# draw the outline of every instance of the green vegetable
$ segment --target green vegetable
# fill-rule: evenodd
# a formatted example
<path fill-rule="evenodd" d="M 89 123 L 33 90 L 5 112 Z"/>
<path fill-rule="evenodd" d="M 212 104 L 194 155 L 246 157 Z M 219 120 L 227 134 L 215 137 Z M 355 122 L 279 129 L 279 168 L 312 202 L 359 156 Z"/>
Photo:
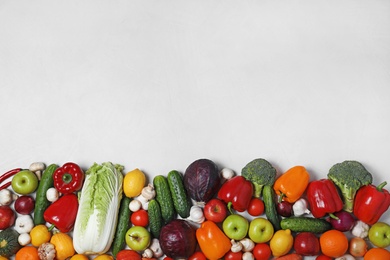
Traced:
<path fill-rule="evenodd" d="M 131 212 L 130 211 L 129 206 L 131 199 L 127 197 L 122 194 L 121 204 L 119 210 L 118 224 L 115 232 L 114 239 L 112 247 L 112 252 L 115 257 L 119 251 L 125 248 L 126 243 L 125 240 L 125 236 L 127 231 L 130 227 L 130 220 L 129 222 Z"/>
<path fill-rule="evenodd" d="M 271 187 L 274 183 L 276 178 L 276 170 L 269 162 L 264 159 L 259 158 L 251 161 L 242 169 L 241 174 L 245 178 L 253 183 L 254 187 L 254 197 L 260 197 L 262 190 L 265 185 L 270 185 Z"/>
<path fill-rule="evenodd" d="M 18 242 L 19 233 L 15 231 L 15 230 L 11 228 L 8 228 L 0 232 L 0 256 L 6 257 L 10 257 L 16 253 L 21 247 L 21 246 Z"/>
<path fill-rule="evenodd" d="M 340 190 L 343 197 L 344 203 L 344 210 L 348 212 L 353 212 L 354 199 L 358 189 L 365 185 L 371 184 L 373 179 L 371 173 L 367 171 L 363 165 L 359 162 L 355 161 L 344 161 L 336 164 L 331 167 L 328 174 L 328 178 L 333 181 Z"/>
<path fill-rule="evenodd" d="M 309 217 L 291 217 L 289 218 L 285 218 L 281 220 L 280 225 L 282 229 L 289 229 L 294 232 L 303 232 L 322 233 L 331 229 L 332 227 L 330 223 L 324 219 L 321 219 Z"/>
<path fill-rule="evenodd" d="M 265 185 L 263 188 L 263 200 L 265 209 L 265 213 L 267 218 L 273 225 L 274 226 L 274 230 L 278 230 L 281 228 L 280 225 L 280 218 L 277 212 L 276 205 L 276 195 L 274 190 L 272 186 L 270 185 Z"/>
<path fill-rule="evenodd" d="M 159 203 L 154 199 L 153 199 L 149 201 L 148 207 L 149 227 L 151 233 L 155 238 L 159 238 L 160 232 L 163 225 L 163 220 L 161 215 L 161 211 Z"/>
<path fill-rule="evenodd" d="M 54 172 L 58 167 L 59 166 L 55 164 L 51 164 L 45 169 L 43 173 L 37 189 L 36 194 L 33 221 L 34 219 L 34 225 L 45 224 L 46 222 L 43 216 L 44 212 L 50 204 L 51 203 L 47 200 L 46 193 L 48 189 L 54 186 L 54 182 L 52 177 Z"/>
<path fill-rule="evenodd" d="M 156 199 L 159 204 L 161 209 L 161 213 L 164 223 L 165 224 L 166 224 L 175 218 L 176 213 L 175 210 L 171 193 L 170 191 L 168 182 L 166 177 L 162 175 L 158 175 L 154 177 L 153 182 L 154 187 L 156 192 Z"/>
<path fill-rule="evenodd" d="M 118 214 L 123 191 L 122 189 L 123 175 L 122 173 L 123 167 L 119 165 L 115 165 L 110 162 L 106 162 L 100 165 L 95 163 L 86 171 L 84 184 L 80 195 L 78 212 L 75 223 L 73 234 L 73 239 L 75 250 L 80 254 L 86 253 L 91 254 L 103 254 L 109 250 L 113 240 L 118 218 Z"/>
<path fill-rule="evenodd" d="M 189 217 L 190 213 L 191 205 L 191 201 L 187 195 L 187 193 L 184 186 L 182 175 L 177 171 L 173 170 L 168 173 L 167 178 L 175 210 L 181 216 L 179 217 L 185 218 Z"/>

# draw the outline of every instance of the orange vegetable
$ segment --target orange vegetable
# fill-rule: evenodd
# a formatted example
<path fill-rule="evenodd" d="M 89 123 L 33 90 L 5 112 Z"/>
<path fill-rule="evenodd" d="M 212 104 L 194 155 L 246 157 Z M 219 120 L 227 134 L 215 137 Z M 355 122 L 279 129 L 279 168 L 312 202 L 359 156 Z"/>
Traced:
<path fill-rule="evenodd" d="M 196 231 L 196 237 L 201 250 L 203 252 L 207 259 L 212 260 L 217 260 L 223 257 L 231 248 L 231 244 L 230 240 L 223 232 L 214 222 L 210 221 L 204 221 L 201 225 Z"/>
<path fill-rule="evenodd" d="M 276 180 L 273 187 L 277 195 L 281 196 L 283 200 L 288 202 L 293 203 L 299 199 L 303 194 L 307 187 L 309 182 L 310 176 L 307 170 L 302 166 L 296 166 L 291 168 L 283 174 L 278 178 Z"/>
<path fill-rule="evenodd" d="M 302 260 L 303 258 L 303 256 L 296 253 L 292 253 L 279 257 L 275 258 L 275 260 Z"/>
<path fill-rule="evenodd" d="M 60 232 L 53 235 L 50 240 L 50 243 L 54 244 L 56 251 L 56 259 L 59 260 L 64 260 L 74 255 L 75 254 L 75 250 L 73 246 L 73 241 L 71 237 L 66 233 L 62 233 Z"/>

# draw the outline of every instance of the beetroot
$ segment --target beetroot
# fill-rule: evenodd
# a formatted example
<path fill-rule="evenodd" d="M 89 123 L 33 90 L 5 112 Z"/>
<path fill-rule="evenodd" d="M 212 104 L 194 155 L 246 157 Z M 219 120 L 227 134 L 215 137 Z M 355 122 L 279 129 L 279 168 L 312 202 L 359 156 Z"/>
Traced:
<path fill-rule="evenodd" d="M 186 170 L 184 174 L 184 184 L 187 191 L 191 199 L 197 202 L 201 202 L 205 203 L 212 199 L 215 194 L 218 190 L 220 186 L 221 180 L 217 165 L 212 161 L 208 159 L 198 159 L 189 165 Z"/>

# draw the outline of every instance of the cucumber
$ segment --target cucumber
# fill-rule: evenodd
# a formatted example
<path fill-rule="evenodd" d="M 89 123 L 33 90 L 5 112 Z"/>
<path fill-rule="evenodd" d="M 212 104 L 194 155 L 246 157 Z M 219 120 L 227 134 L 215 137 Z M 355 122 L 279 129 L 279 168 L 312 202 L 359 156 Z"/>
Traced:
<path fill-rule="evenodd" d="M 174 170 L 168 173 L 167 178 L 173 202 L 174 207 L 179 216 L 183 218 L 188 218 L 190 215 L 190 210 L 192 205 L 191 201 L 187 195 L 184 185 L 182 176 L 178 171 Z"/>
<path fill-rule="evenodd" d="M 263 188 L 263 199 L 265 208 L 265 212 L 267 219 L 271 222 L 273 226 L 275 231 L 279 230 L 281 229 L 280 224 L 280 217 L 277 212 L 276 205 L 276 200 L 275 202 L 276 195 L 274 190 L 272 186 L 270 185 L 265 185 Z"/>
<path fill-rule="evenodd" d="M 154 177 L 153 182 L 154 187 L 156 192 L 156 199 L 160 206 L 161 211 L 161 215 L 164 222 L 165 225 L 176 217 L 176 213 L 174 207 L 171 193 L 170 191 L 168 182 L 166 177 L 162 175 L 158 175 Z"/>
<path fill-rule="evenodd" d="M 282 229 L 289 229 L 294 232 L 303 232 L 322 233 L 331 229 L 332 227 L 330 223 L 324 219 L 320 219 L 311 217 L 288 217 L 290 218 L 285 218 L 281 220 L 280 224 Z"/>
<path fill-rule="evenodd" d="M 43 216 L 44 212 L 50 204 L 46 197 L 46 193 L 48 189 L 54 186 L 53 175 L 53 174 L 58 167 L 58 165 L 54 164 L 50 164 L 44 171 L 41 177 L 36 193 L 34 212 L 34 215 L 33 220 L 35 225 L 44 224 L 46 223 Z"/>
<path fill-rule="evenodd" d="M 126 233 L 130 227 L 130 216 L 131 212 L 129 208 L 129 206 L 131 199 L 123 194 L 122 197 L 120 206 L 119 210 L 118 223 L 116 229 L 112 246 L 112 252 L 115 257 L 119 251 L 125 248 L 125 237 Z"/>
<path fill-rule="evenodd" d="M 149 225 L 149 229 L 153 237 L 158 238 L 159 238 L 160 232 L 163 225 L 163 221 L 162 219 L 160 206 L 158 202 L 154 199 L 153 199 L 149 201 L 148 208 Z"/>

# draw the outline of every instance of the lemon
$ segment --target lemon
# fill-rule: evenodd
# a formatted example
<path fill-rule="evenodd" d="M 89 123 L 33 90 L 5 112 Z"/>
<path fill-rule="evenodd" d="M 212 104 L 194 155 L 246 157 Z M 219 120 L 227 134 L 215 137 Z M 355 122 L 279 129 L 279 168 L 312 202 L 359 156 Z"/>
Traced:
<path fill-rule="evenodd" d="M 291 249 L 293 245 L 293 237 L 290 229 L 285 229 L 287 230 L 278 230 L 271 239 L 270 242 L 270 246 L 273 256 L 277 257 L 282 256 L 288 253 Z"/>
<path fill-rule="evenodd" d="M 52 235 L 51 233 L 46 226 L 46 225 L 41 224 L 33 227 L 34 228 L 30 231 L 31 243 L 33 246 L 38 247 L 42 244 L 50 241 Z"/>
<path fill-rule="evenodd" d="M 137 168 L 125 174 L 123 182 L 123 188 L 124 192 L 127 197 L 132 198 L 137 196 L 141 194 L 142 190 L 145 186 L 146 181 L 146 177 L 144 173 L 140 170 Z"/>

